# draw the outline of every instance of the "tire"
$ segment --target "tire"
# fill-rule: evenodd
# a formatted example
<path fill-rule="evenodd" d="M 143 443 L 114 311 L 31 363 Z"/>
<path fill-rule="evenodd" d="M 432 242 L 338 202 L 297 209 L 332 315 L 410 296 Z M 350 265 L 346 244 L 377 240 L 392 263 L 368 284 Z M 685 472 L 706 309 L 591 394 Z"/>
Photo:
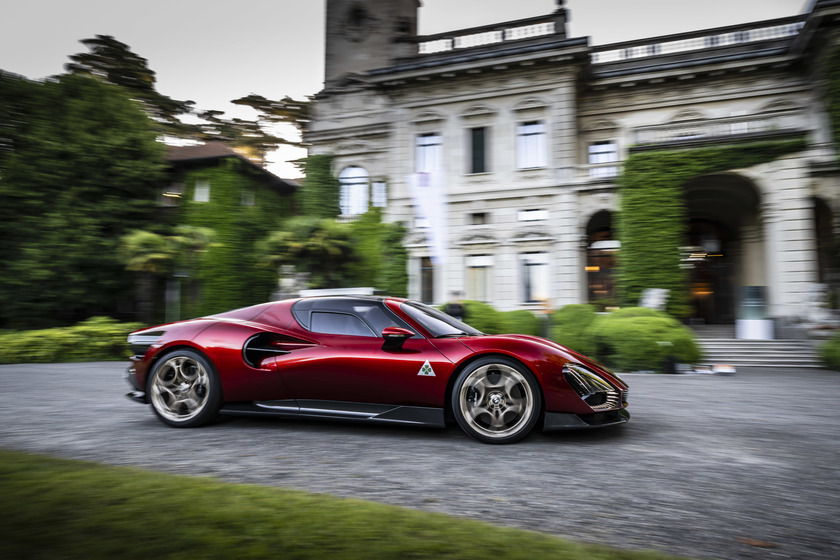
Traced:
<path fill-rule="evenodd" d="M 148 395 L 154 413 L 161 421 L 171 426 L 185 428 L 201 426 L 212 421 L 220 408 L 221 390 L 219 379 L 214 367 L 207 358 L 195 351 L 186 349 L 178 349 L 160 358 L 153 369 L 148 381 Z"/>
<path fill-rule="evenodd" d="M 452 411 L 460 427 L 470 436 L 485 443 L 501 444 L 519 441 L 531 431 L 538 421 L 541 411 L 541 392 L 533 375 L 523 366 L 513 360 L 502 357 L 486 357 L 478 360 L 467 366 L 456 379 L 451 397 Z"/>

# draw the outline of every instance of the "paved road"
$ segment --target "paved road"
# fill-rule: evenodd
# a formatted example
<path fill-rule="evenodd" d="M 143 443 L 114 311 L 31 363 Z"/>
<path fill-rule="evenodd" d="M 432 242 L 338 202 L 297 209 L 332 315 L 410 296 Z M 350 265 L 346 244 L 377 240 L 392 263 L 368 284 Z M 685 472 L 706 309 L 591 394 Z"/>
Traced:
<path fill-rule="evenodd" d="M 445 430 L 248 418 L 231 420 L 196 430 L 169 429 L 157 421 L 147 407 L 128 401 L 120 363 L 0 366 L 0 447 L 184 474 L 213 476 L 226 481 L 282 486 L 377 501 L 547 532 L 581 541 L 607 544 L 624 548 L 647 548 L 702 559 L 840 558 L 840 440 L 837 427 L 838 373 L 820 370 L 744 370 L 733 376 L 630 375 L 632 421 L 624 426 L 596 431 L 537 434 L 514 446 L 489 446 L 472 441 L 455 428 Z"/>

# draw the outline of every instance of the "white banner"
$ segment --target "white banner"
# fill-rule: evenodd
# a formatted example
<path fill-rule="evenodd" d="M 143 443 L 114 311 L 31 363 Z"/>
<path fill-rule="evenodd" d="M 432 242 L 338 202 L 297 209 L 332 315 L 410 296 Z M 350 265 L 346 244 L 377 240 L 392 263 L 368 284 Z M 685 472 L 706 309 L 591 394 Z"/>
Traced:
<path fill-rule="evenodd" d="M 430 247 L 432 262 L 437 266 L 445 264 L 447 257 L 448 236 L 446 198 L 445 176 L 442 171 L 414 173 L 407 178 L 414 203 L 417 218 L 426 220 L 429 226 L 426 230 L 426 237 Z"/>

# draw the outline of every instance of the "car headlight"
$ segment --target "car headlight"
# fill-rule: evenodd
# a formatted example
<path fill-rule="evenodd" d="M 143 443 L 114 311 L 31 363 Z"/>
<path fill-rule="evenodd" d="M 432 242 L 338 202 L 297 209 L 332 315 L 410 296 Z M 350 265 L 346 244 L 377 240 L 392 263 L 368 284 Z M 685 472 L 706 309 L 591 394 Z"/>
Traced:
<path fill-rule="evenodd" d="M 148 351 L 149 347 L 159 340 L 163 335 L 165 331 L 139 331 L 128 335 L 128 344 L 130 345 L 132 353 L 138 356 L 143 356 Z"/>
<path fill-rule="evenodd" d="M 565 379 L 569 384 L 588 405 L 596 410 L 603 410 L 615 408 L 619 402 L 620 396 L 619 391 L 594 371 L 580 364 L 570 362 L 564 365 L 562 371 Z"/>

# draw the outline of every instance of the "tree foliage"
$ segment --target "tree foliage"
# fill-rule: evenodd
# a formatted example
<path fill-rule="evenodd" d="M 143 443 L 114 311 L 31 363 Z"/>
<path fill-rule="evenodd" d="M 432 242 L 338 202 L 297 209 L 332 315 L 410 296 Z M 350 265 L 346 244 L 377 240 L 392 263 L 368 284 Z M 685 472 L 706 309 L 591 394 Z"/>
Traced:
<path fill-rule="evenodd" d="M 147 60 L 131 51 L 129 46 L 108 35 L 98 35 L 80 41 L 89 48 L 89 52 L 69 56 L 72 62 L 65 65 L 65 69 L 68 73 L 99 77 L 115 85 L 123 87 L 143 103 L 150 115 L 159 126 L 161 132 L 181 136 L 194 134 L 194 129 L 182 123 L 177 116 L 190 113 L 195 102 L 175 100 L 158 92 L 155 88 L 156 81 L 155 72 L 148 68 Z"/>
<path fill-rule="evenodd" d="M 120 236 L 128 229 L 149 221 L 164 170 L 163 147 L 157 143 L 144 112 L 118 87 L 87 76 L 67 75 L 45 83 L 29 82 L 0 75 L 0 93 L 5 109 L 15 114 L 15 125 L 4 132 L 6 150 L 0 159 L 0 257 L 5 269 L 0 278 L 0 325 L 19 327 L 31 327 L 75 322 L 93 315 L 118 312 L 128 298 L 130 281 L 116 252 Z M 10 91 L 15 97 L 11 107 L 4 104 Z"/>
<path fill-rule="evenodd" d="M 280 100 L 271 100 L 254 93 L 231 101 L 235 105 L 251 107 L 257 114 L 256 120 L 224 117 L 224 112 L 216 109 L 195 110 L 193 101 L 183 101 L 172 99 L 156 90 L 156 74 L 148 66 L 148 60 L 131 51 L 130 47 L 109 35 L 97 35 L 81 41 L 90 51 L 69 56 L 72 62 L 65 65 L 66 71 L 72 74 L 94 76 L 127 89 L 137 99 L 143 103 L 156 125 L 159 133 L 187 139 L 224 142 L 239 150 L 256 163 L 264 166 L 267 154 L 282 145 L 299 145 L 299 141 L 288 139 L 278 134 L 278 124 L 289 124 L 302 131 L 309 120 L 309 101 L 295 100 L 287 96 Z M 203 122 L 196 124 L 185 124 L 179 117 L 189 114 L 199 117 Z"/>
<path fill-rule="evenodd" d="M 312 288 L 325 288 L 348 287 L 353 285 L 350 266 L 357 258 L 354 248 L 350 227 L 330 219 L 325 219 L 309 216 L 301 216 L 288 220 L 285 231 L 272 232 L 259 246 L 263 261 L 276 269 L 283 265 L 294 265 L 298 271 L 309 274 L 309 283 Z"/>

